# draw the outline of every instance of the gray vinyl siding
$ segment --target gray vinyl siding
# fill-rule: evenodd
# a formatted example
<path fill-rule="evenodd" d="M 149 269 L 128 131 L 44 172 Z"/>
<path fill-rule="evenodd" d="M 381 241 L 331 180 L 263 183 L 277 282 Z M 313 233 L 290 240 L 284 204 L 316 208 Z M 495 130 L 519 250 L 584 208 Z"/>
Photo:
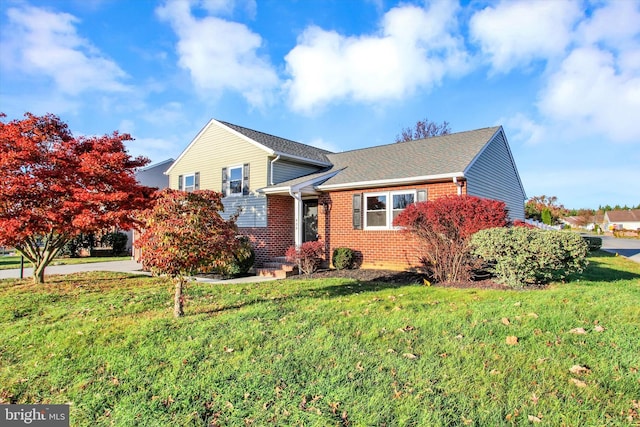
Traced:
<path fill-rule="evenodd" d="M 273 164 L 273 184 L 276 184 L 294 179 L 319 171 L 319 167 L 311 165 L 298 163 L 280 159 Z"/>
<path fill-rule="evenodd" d="M 222 199 L 225 211 L 220 214 L 226 221 L 231 216 L 236 213 L 239 208 L 241 212 L 236 223 L 238 227 L 246 228 L 257 227 L 267 227 L 267 218 L 266 197 L 258 195 L 251 195 L 242 197 L 227 197 Z"/>
<path fill-rule="evenodd" d="M 524 205 L 526 197 L 521 184 L 517 170 L 501 129 L 493 138 L 465 173 L 467 180 L 467 194 L 480 197 L 505 201 L 509 214 L 511 220 L 524 220 Z"/>

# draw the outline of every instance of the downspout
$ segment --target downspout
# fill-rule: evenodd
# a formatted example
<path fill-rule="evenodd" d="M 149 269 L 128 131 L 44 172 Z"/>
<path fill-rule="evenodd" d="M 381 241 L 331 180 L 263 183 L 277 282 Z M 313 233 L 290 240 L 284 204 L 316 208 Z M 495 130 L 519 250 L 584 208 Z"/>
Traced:
<path fill-rule="evenodd" d="M 460 196 L 462 195 L 462 189 L 464 185 L 464 181 L 458 181 L 458 178 L 454 176 L 453 178 L 453 182 L 457 187 L 457 195 Z"/>
<path fill-rule="evenodd" d="M 274 163 L 281 159 L 281 155 L 279 154 L 278 153 L 277 157 L 270 162 L 270 185 L 274 185 Z"/>
<path fill-rule="evenodd" d="M 294 214 L 295 218 L 294 227 L 294 238 L 295 246 L 298 247 L 302 245 L 302 230 L 301 226 L 302 208 L 302 200 L 300 192 L 294 193 L 291 186 L 288 191 L 290 196 L 294 198 Z"/>

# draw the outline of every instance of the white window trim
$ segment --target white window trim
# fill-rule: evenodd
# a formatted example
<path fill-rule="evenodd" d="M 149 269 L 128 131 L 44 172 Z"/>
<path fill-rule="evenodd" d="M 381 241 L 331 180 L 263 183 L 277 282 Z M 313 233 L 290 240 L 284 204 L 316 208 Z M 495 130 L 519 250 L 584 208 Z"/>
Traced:
<path fill-rule="evenodd" d="M 393 196 L 403 194 L 412 194 L 414 199 L 414 204 L 417 203 L 417 189 L 411 190 L 400 190 L 381 192 L 363 193 L 363 216 L 364 230 L 394 230 L 402 228 L 400 227 L 393 227 Z M 377 197 L 380 196 L 386 196 L 387 203 L 386 208 L 386 226 L 369 226 L 367 214 L 368 213 L 367 202 L 368 197 Z"/>
<path fill-rule="evenodd" d="M 226 197 L 242 197 L 243 195 L 244 168 L 244 164 L 239 164 L 241 165 L 227 166 L 227 192 Z M 240 192 L 236 193 L 232 193 L 231 190 L 232 186 L 231 185 L 232 180 L 231 179 L 231 171 L 234 169 L 240 169 L 241 173 L 240 178 Z"/>
<path fill-rule="evenodd" d="M 182 182 L 183 187 L 182 190 L 186 192 L 191 192 L 195 191 L 195 186 L 196 182 L 195 177 L 196 174 L 197 173 L 193 172 L 188 174 L 183 174 L 183 184 Z M 187 180 L 190 176 L 193 180 L 193 185 L 192 185 L 190 190 L 186 189 L 188 188 L 186 184 Z"/>

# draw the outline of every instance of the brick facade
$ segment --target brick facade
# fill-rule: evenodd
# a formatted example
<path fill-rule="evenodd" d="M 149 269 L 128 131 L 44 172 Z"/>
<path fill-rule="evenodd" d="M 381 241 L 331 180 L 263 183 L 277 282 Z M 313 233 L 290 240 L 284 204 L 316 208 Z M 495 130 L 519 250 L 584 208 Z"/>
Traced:
<path fill-rule="evenodd" d="M 398 186 L 372 189 L 341 191 L 326 193 L 320 196 L 319 201 L 320 206 L 330 204 L 329 212 L 320 208 L 318 222 L 320 239 L 326 243 L 326 259 L 328 260 L 336 247 L 348 247 L 356 251 L 362 267 L 367 268 L 384 268 L 400 270 L 408 269 L 419 265 L 419 252 L 415 239 L 399 230 L 376 230 L 354 229 L 352 221 L 352 200 L 354 194 L 363 194 L 377 192 L 405 190 L 427 190 L 427 200 L 431 200 L 448 195 L 456 195 L 458 190 L 452 181 L 447 182 L 421 185 Z M 463 187 L 464 194 L 467 187 Z"/>
<path fill-rule="evenodd" d="M 325 243 L 325 261 L 329 262 L 334 249 L 338 247 L 348 247 L 356 251 L 359 264 L 364 268 L 380 268 L 400 270 L 409 269 L 420 264 L 417 242 L 409 235 L 397 229 L 379 230 L 354 229 L 352 221 L 352 203 L 353 195 L 391 191 L 414 190 L 427 190 L 427 200 L 433 200 L 443 196 L 456 195 L 458 190 L 452 181 L 437 183 L 389 187 L 359 190 L 337 191 L 321 194 L 319 198 L 318 223 L 318 233 L 321 241 Z M 267 199 L 267 227 L 255 228 L 239 228 L 240 233 L 249 237 L 256 251 L 256 267 L 261 267 L 263 263 L 274 257 L 283 256 L 286 251 L 295 242 L 294 200 L 291 196 L 269 195 Z M 461 190 L 466 194 L 466 186 Z M 328 209 L 322 207 L 329 205 Z"/>
<path fill-rule="evenodd" d="M 289 246 L 294 245 L 295 238 L 294 203 L 294 199 L 289 196 L 274 196 L 267 196 L 267 227 L 251 228 L 239 228 L 239 233 L 248 237 L 252 241 L 256 256 L 256 267 L 261 267 L 264 263 L 274 257 L 283 256 Z"/>

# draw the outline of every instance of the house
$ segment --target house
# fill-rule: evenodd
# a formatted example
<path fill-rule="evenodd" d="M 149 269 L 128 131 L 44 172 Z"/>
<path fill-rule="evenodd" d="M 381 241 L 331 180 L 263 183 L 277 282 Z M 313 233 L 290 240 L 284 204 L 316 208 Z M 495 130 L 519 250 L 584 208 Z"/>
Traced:
<path fill-rule="evenodd" d="M 169 178 L 165 173 L 175 160 L 170 158 L 165 160 L 145 167 L 138 170 L 135 174 L 136 179 L 139 184 L 161 190 L 169 187 Z M 140 255 L 139 250 L 133 251 L 133 243 L 136 237 L 136 234 L 132 229 L 125 232 L 128 238 L 127 245 L 127 250 L 132 252 L 134 259 L 139 259 Z"/>
<path fill-rule="evenodd" d="M 169 181 L 168 177 L 165 173 L 175 160 L 171 158 L 142 168 L 135 173 L 136 180 L 142 185 L 159 189 L 163 189 L 169 187 Z"/>
<path fill-rule="evenodd" d="M 348 247 L 356 251 L 364 267 L 404 269 L 419 264 L 414 243 L 392 225 L 393 218 L 410 203 L 431 200 L 447 195 L 466 194 L 505 201 L 512 220 L 524 220 L 525 193 L 503 129 L 499 126 L 426 139 L 335 153 L 222 121 L 211 120 L 196 136 L 167 171 L 171 188 L 184 190 L 211 189 L 223 192 L 224 217 L 240 212 L 237 223 L 241 233 L 250 237 L 256 251 L 256 267 L 283 255 L 289 246 L 318 239 L 325 243 L 325 254 L 328 261 L 335 247 Z"/>
<path fill-rule="evenodd" d="M 560 222 L 567 225 L 572 228 L 577 229 L 584 229 L 590 231 L 598 230 L 598 229 L 603 222 L 604 218 L 603 214 L 597 214 L 595 215 L 587 215 L 569 216 L 560 218 Z"/>
<path fill-rule="evenodd" d="M 605 212 L 603 225 L 605 230 L 634 230 L 632 231 L 640 230 L 640 209 L 627 209 L 625 210 L 614 210 Z"/>

